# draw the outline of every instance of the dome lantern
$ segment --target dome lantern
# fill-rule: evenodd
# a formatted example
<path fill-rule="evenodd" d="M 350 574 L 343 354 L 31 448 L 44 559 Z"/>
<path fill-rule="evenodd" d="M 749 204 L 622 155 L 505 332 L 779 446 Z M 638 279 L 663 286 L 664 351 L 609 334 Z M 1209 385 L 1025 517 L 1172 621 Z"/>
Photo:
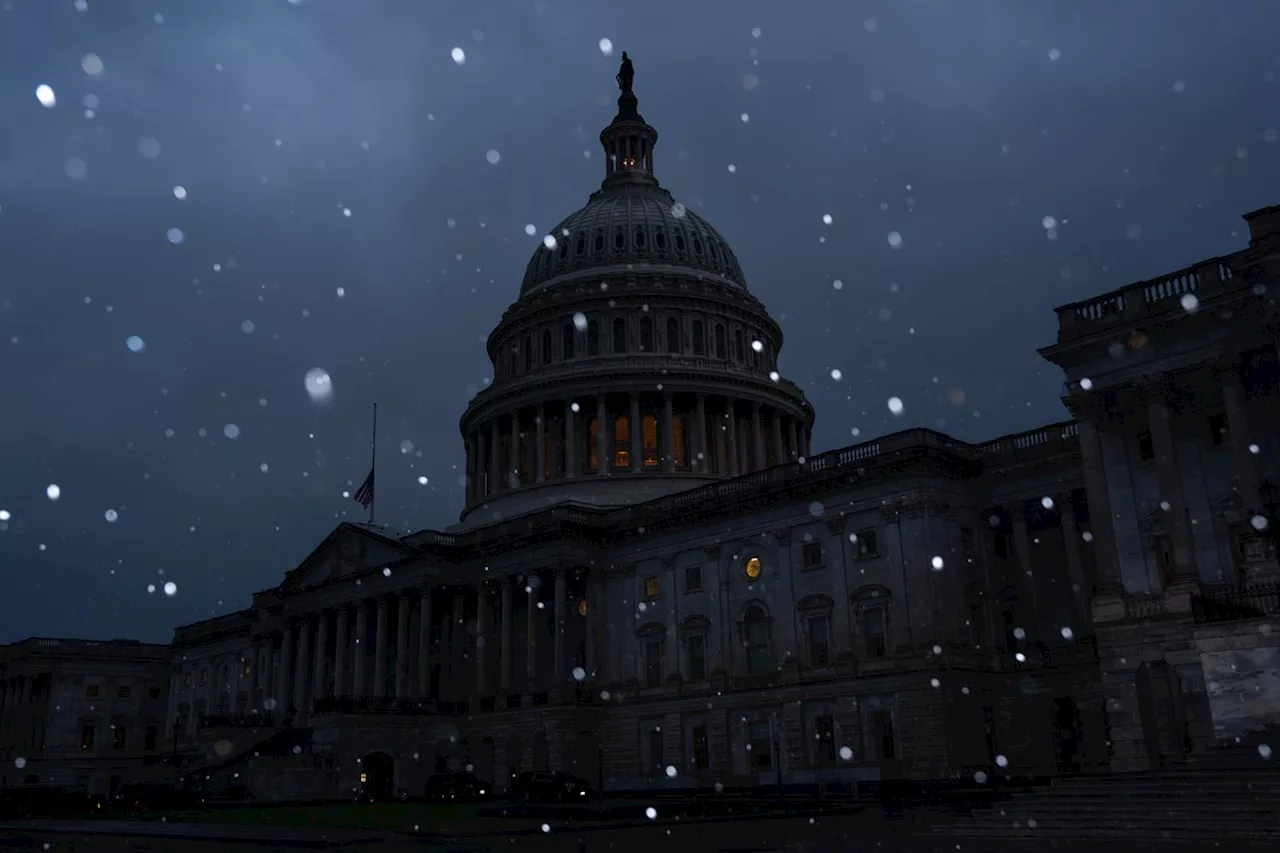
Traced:
<path fill-rule="evenodd" d="M 618 112 L 610 124 L 601 132 L 600 139 L 605 155 L 605 187 L 621 183 L 657 183 L 653 173 L 653 151 L 658 138 L 657 130 L 646 123 L 638 111 L 638 101 L 632 89 L 634 70 L 630 59 L 624 50 L 621 68 L 616 78 L 620 89 Z"/>

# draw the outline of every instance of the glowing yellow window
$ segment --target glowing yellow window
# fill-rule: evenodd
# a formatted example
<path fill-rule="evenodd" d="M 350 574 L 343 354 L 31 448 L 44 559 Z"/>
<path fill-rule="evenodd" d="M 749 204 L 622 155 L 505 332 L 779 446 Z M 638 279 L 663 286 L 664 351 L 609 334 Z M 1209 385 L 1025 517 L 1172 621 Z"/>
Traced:
<path fill-rule="evenodd" d="M 747 579 L 752 580 L 757 580 L 761 576 L 762 568 L 759 558 L 753 556 L 746 560 L 744 564 L 744 574 Z"/>
<path fill-rule="evenodd" d="M 587 599 L 583 598 L 579 600 L 577 607 L 577 611 L 579 615 L 585 617 L 588 611 Z"/>
<path fill-rule="evenodd" d="M 649 599 L 654 599 L 658 597 L 659 591 L 659 584 L 657 576 L 648 576 L 643 579 L 644 598 Z"/>

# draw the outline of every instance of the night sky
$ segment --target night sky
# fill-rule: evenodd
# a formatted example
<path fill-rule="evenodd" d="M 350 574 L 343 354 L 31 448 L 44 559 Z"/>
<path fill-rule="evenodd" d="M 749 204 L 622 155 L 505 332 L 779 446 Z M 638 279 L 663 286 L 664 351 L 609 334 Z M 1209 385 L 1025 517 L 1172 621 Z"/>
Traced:
<path fill-rule="evenodd" d="M 482 341 L 517 293 L 526 262 L 542 236 L 597 188 L 604 169 L 596 135 L 613 115 L 620 50 L 633 57 L 641 112 L 660 132 L 655 171 L 677 198 L 709 219 L 736 249 L 752 288 L 784 326 L 783 372 L 803 388 L 817 409 L 816 451 L 923 424 L 975 441 L 1064 419 L 1060 373 L 1034 352 L 1055 339 L 1054 307 L 1244 247 L 1242 212 L 1280 202 L 1280 4 L 1273 0 L 1102 2 L 652 0 L 628 3 L 593 0 L 217 0 L 11 0 L 0 5 L 0 511 L 0 642 L 31 635 L 168 640 L 173 626 L 248 605 L 250 593 L 275 585 L 341 520 L 365 517 L 348 497 L 369 470 L 371 404 L 379 402 L 379 520 L 395 531 L 449 526 L 462 506 L 460 413 L 491 374 Z M 317 405 L 303 379 L 317 367 L 330 375 L 332 400 Z M 898 418 L 886 406 L 892 395 L 906 404 Z"/>

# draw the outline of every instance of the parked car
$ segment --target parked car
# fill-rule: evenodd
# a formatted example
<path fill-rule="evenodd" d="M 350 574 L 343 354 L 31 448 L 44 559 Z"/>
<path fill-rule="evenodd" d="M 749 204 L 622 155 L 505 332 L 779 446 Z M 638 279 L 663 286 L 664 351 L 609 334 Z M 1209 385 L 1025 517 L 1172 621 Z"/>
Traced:
<path fill-rule="evenodd" d="M 75 817 L 91 813 L 96 803 L 86 792 L 76 789 L 53 785 L 22 785 L 0 789 L 0 819 Z"/>
<path fill-rule="evenodd" d="M 561 804 L 594 802 L 600 799 L 599 793 L 595 791 L 583 780 L 564 771 L 527 771 L 518 775 L 513 781 L 510 793 L 512 800 L 530 803 L 552 803 Z"/>
<path fill-rule="evenodd" d="M 137 813 L 188 808 L 196 806 L 200 801 L 199 795 L 189 789 L 163 783 L 132 783 L 121 786 L 111 798 L 111 806 L 114 810 L 127 813 Z"/>
<path fill-rule="evenodd" d="M 490 783 L 485 782 L 471 772 L 459 771 L 432 774 L 426 783 L 425 794 L 428 801 L 476 802 L 485 799 L 492 787 Z"/>

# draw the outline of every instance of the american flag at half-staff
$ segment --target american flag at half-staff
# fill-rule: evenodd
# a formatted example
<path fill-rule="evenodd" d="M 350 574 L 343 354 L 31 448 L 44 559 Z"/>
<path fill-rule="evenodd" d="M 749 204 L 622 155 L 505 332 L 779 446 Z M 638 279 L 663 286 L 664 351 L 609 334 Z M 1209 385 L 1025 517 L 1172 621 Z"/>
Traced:
<path fill-rule="evenodd" d="M 375 489 L 377 405 L 375 402 L 373 410 L 373 424 L 371 454 L 371 469 L 361 486 L 356 491 L 353 496 L 354 500 L 369 511 L 369 524 L 373 525 L 375 516 Z"/>

